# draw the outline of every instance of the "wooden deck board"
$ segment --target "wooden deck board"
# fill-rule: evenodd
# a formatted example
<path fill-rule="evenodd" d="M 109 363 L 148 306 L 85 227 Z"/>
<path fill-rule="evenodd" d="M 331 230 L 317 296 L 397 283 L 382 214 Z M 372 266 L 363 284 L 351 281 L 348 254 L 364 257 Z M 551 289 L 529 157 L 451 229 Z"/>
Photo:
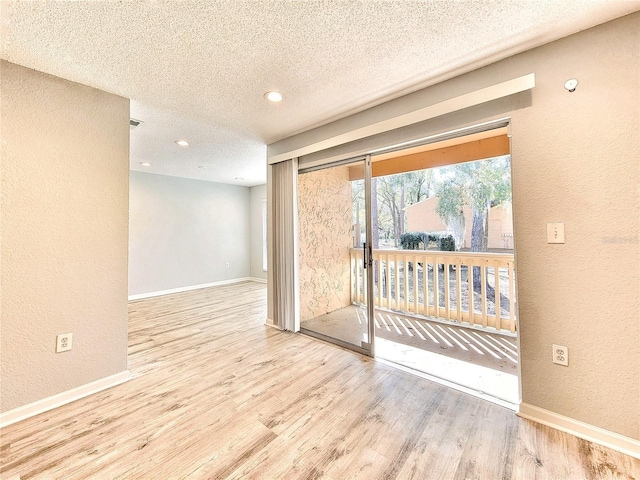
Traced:
<path fill-rule="evenodd" d="M 266 296 L 263 284 L 249 282 L 130 302 L 130 352 L 129 367 L 134 377 L 131 381 L 0 430 L 1 478 L 127 479 L 228 478 L 242 479 L 353 478 L 371 479 L 526 478 L 640 478 L 640 461 L 616 452 L 516 417 L 511 411 L 395 369 L 385 364 L 304 336 L 281 332 L 265 326 Z"/>

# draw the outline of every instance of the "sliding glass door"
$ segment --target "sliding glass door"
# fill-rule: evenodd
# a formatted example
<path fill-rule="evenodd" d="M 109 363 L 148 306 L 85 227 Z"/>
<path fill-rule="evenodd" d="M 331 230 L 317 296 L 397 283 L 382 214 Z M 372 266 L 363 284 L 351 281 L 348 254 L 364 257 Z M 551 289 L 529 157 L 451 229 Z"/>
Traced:
<path fill-rule="evenodd" d="M 298 179 L 299 271 L 300 301 L 300 326 L 302 332 L 352 349 L 373 356 L 373 314 L 370 302 L 373 278 L 372 271 L 371 226 L 369 222 L 371 204 L 370 157 L 317 168 L 300 169 Z"/>

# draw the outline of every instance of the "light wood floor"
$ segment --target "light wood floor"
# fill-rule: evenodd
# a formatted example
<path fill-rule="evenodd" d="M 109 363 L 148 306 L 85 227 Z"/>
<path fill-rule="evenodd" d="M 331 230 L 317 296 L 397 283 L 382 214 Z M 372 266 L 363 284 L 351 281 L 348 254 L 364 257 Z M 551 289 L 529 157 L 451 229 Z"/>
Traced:
<path fill-rule="evenodd" d="M 281 332 L 263 325 L 266 310 L 265 285 L 249 282 L 130 302 L 130 368 L 135 378 L 127 383 L 2 429 L 0 444 L 2 478 L 110 479 L 237 478 L 284 479 L 384 479 L 405 478 L 428 479 L 541 479 L 640 478 L 640 461 L 554 430 L 518 418 L 507 409 L 424 380 L 381 363 L 304 336 Z"/>

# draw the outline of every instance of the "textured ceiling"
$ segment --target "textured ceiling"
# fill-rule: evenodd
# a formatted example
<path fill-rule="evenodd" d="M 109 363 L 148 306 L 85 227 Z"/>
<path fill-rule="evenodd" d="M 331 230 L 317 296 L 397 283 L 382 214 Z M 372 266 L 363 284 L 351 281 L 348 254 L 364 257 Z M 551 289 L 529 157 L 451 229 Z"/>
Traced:
<path fill-rule="evenodd" d="M 225 0 L 173 1 L 2 1 L 2 38 L 0 55 L 3 59 L 132 99 L 131 116 L 145 122 L 131 132 L 131 169 L 244 185 L 264 184 L 266 176 L 265 160 L 267 144 L 469 70 L 640 9 L 640 0 L 541 0 L 339 1 Z M 281 104 L 268 104 L 262 94 L 275 88 L 286 96 Z M 188 139 L 190 148 L 181 148 L 173 143 L 180 138 Z M 139 166 L 142 161 L 153 163 L 152 168 Z"/>

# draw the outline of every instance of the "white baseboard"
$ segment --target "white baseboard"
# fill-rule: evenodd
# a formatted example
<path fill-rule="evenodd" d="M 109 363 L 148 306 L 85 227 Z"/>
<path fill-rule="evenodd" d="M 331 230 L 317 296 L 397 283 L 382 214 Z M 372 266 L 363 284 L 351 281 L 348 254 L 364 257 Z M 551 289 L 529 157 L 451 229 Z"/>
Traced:
<path fill-rule="evenodd" d="M 233 279 L 214 282 L 171 289 L 146 293 L 131 295 L 127 296 L 129 301 L 171 294 L 178 293 L 205 288 L 236 283 L 247 281 L 251 281 L 262 282 L 263 280 L 251 277 L 242 277 Z"/>
<path fill-rule="evenodd" d="M 37 401 L 8 411 L 0 413 L 0 429 L 17 422 L 80 399 L 90 395 L 123 383 L 131 379 L 131 374 L 128 369 L 125 371 L 106 377 L 97 380 Z"/>
<path fill-rule="evenodd" d="M 633 439 L 599 427 L 534 406 L 523 402 L 520 405 L 517 414 L 519 416 L 567 433 L 571 434 L 575 436 L 612 449 L 633 457 L 640 459 L 640 440 Z"/>
<path fill-rule="evenodd" d="M 249 277 L 249 280 L 252 281 L 260 283 L 267 283 L 267 280 L 265 279 L 260 278 L 256 277 Z"/>

